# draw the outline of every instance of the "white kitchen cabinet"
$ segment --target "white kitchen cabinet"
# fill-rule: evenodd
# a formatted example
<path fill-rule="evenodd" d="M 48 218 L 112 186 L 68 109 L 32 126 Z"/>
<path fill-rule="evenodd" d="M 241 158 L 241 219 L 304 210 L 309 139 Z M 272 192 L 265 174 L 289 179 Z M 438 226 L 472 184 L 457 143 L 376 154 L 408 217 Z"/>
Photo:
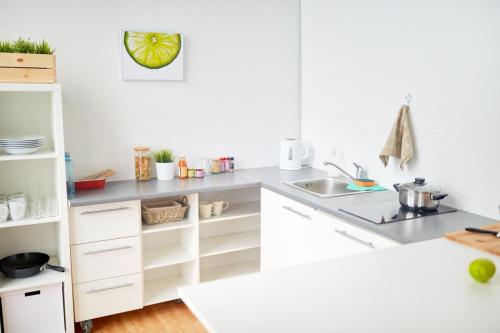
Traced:
<path fill-rule="evenodd" d="M 288 198 L 266 189 L 261 189 L 261 267 L 263 271 L 297 265 L 330 258 L 350 255 L 398 245 L 394 242 L 346 223 L 337 218 L 326 214 Z"/>

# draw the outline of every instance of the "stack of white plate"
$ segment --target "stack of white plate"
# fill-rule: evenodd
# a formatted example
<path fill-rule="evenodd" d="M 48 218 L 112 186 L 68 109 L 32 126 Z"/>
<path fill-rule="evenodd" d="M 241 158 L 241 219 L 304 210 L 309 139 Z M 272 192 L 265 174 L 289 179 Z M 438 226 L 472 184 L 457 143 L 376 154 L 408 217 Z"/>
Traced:
<path fill-rule="evenodd" d="M 14 155 L 35 153 L 42 148 L 46 147 L 46 137 L 38 135 L 30 135 L 28 136 L 18 136 L 6 137 L 0 138 L 0 149 L 4 151 L 5 153 Z"/>

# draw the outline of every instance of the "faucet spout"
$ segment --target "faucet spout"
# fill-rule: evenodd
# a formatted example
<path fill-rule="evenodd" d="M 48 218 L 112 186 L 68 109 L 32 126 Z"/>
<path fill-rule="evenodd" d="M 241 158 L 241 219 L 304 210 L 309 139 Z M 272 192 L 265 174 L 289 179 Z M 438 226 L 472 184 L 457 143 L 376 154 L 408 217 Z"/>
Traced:
<path fill-rule="evenodd" d="M 357 180 L 347 172 L 337 165 L 329 161 L 324 161 L 323 163 L 325 166 L 330 165 L 336 168 L 344 174 L 353 181 Z"/>

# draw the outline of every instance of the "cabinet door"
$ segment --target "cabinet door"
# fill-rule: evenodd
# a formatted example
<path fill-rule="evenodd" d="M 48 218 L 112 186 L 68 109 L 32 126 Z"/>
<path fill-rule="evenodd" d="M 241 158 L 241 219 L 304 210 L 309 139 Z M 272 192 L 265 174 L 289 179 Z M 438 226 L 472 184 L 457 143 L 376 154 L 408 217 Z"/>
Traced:
<path fill-rule="evenodd" d="M 313 209 L 266 189 L 262 189 L 261 196 L 261 268 L 263 271 L 272 269 L 276 269 L 294 265 L 306 262 L 309 254 L 303 250 L 308 247 L 307 240 L 311 238 L 305 235 L 311 226 Z"/>

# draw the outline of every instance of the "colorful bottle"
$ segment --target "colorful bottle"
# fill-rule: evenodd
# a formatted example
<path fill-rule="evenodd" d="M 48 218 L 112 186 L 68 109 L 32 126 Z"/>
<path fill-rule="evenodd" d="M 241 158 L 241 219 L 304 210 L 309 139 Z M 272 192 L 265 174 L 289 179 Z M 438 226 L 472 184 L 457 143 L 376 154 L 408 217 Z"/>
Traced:
<path fill-rule="evenodd" d="M 178 171 L 178 176 L 180 179 L 184 179 L 188 177 L 188 170 L 187 163 L 185 157 L 186 156 L 180 156 L 180 158 L 178 166 L 179 170 Z"/>

